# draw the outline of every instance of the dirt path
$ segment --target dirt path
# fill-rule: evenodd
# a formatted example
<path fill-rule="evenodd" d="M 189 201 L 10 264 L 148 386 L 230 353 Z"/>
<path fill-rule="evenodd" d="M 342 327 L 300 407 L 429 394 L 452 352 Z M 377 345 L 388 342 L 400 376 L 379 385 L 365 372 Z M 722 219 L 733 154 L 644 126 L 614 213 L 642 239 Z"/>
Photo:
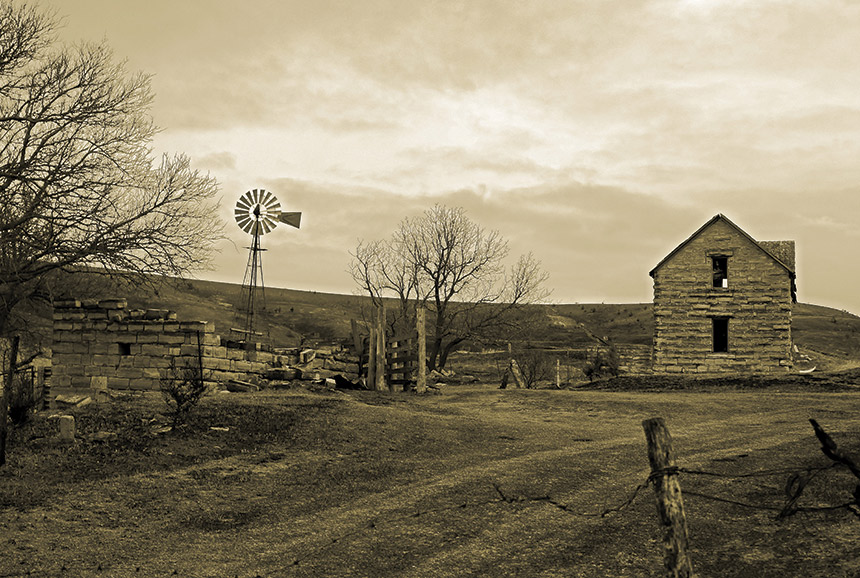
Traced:
<path fill-rule="evenodd" d="M 453 389 L 441 396 L 409 397 L 363 394 L 340 401 L 318 426 L 316 447 L 295 447 L 274 443 L 250 452 L 149 473 L 125 475 L 62 487 L 50 504 L 25 511 L 0 510 L 0 541 L 11 555 L 0 559 L 0 576 L 31 571 L 38 575 L 179 576 L 388 576 L 392 577 L 485 576 L 648 576 L 659 564 L 655 517 L 649 489 L 624 510 L 601 518 L 600 511 L 623 503 L 648 474 L 641 420 L 658 415 L 667 418 L 681 466 L 739 472 L 790 462 L 801 466 L 824 461 L 806 419 L 815 416 L 838 437 L 860 433 L 860 399 L 850 394 L 780 394 L 756 392 L 646 394 L 584 391 L 501 391 L 476 388 Z M 695 558 L 702 568 L 718 567 L 728 545 L 717 537 L 728 519 L 745 525 L 734 533 L 758 535 L 757 553 L 777 551 L 786 538 L 771 531 L 772 515 L 724 510 L 691 499 L 691 524 L 700 534 Z M 848 559 L 835 562 L 789 561 L 812 575 L 837 563 L 835 576 L 851 567 Z M 760 576 L 767 556 L 758 555 L 737 572 L 722 575 Z M 795 539 L 806 545 L 842 543 L 828 531 Z M 753 499 L 760 486 L 722 485 L 715 488 Z M 835 531 L 854 536 L 845 518 L 830 520 Z M 787 566 L 769 563 L 776 571 Z"/>

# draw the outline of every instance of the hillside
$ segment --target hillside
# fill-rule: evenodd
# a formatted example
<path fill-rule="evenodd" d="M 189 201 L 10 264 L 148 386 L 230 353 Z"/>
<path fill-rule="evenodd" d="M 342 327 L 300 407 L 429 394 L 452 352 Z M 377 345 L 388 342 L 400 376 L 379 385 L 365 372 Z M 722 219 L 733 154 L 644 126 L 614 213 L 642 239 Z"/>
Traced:
<path fill-rule="evenodd" d="M 651 303 L 623 304 L 552 304 L 538 306 L 538 318 L 532 330 L 519 333 L 519 343 L 539 348 L 579 348 L 594 343 L 594 336 L 625 344 L 649 345 L 654 329 Z M 369 299 L 363 296 L 334 294 L 278 288 L 265 288 L 266 309 L 261 316 L 259 327 L 268 333 L 274 346 L 285 347 L 318 343 L 351 343 L 351 319 L 361 321 L 369 308 Z M 175 310 L 183 320 L 204 320 L 213 322 L 219 335 L 230 337 L 230 328 L 242 326 L 242 317 L 239 313 L 240 287 L 235 284 L 198 280 L 170 280 L 159 285 L 157 291 L 136 286 L 102 281 L 95 292 L 101 296 L 125 296 L 131 308 L 157 308 Z M 860 317 L 841 310 L 799 302 L 794 308 L 792 325 L 793 339 L 800 350 L 830 369 L 860 365 Z M 32 324 L 48 329 L 50 312 L 42 311 L 41 318 Z"/>

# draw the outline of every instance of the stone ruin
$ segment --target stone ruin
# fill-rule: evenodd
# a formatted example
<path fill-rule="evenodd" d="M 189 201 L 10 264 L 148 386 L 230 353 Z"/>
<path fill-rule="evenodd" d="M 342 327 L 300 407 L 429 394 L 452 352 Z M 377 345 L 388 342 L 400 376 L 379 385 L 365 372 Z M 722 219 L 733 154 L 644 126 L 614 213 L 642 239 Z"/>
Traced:
<path fill-rule="evenodd" d="M 205 321 L 179 321 L 175 312 L 159 309 L 128 309 L 126 299 L 103 299 L 99 300 L 71 300 L 55 302 L 53 315 L 52 394 L 75 390 L 159 390 L 162 377 L 174 360 L 177 368 L 202 363 L 205 378 L 211 385 L 232 381 L 255 381 L 268 370 L 282 365 L 281 356 L 261 349 L 259 344 L 225 342 L 216 334 L 214 325 Z"/>

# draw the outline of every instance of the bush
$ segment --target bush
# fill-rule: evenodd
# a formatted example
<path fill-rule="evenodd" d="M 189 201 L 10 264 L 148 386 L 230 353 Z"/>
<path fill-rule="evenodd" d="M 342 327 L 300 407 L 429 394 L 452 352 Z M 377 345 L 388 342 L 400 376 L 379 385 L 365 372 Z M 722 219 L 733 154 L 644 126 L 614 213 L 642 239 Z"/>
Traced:
<path fill-rule="evenodd" d="M 33 374 L 29 371 L 18 371 L 15 375 L 10 392 L 8 413 L 11 420 L 14 425 L 20 425 L 27 422 L 35 407 L 37 402 L 35 398 L 34 391 Z"/>
<path fill-rule="evenodd" d="M 525 387 L 531 389 L 537 387 L 538 383 L 546 380 L 551 377 L 552 365 L 550 358 L 545 351 L 534 349 L 526 349 L 514 354 L 514 358 L 519 366 L 520 371 Z"/>
<path fill-rule="evenodd" d="M 617 351 L 614 345 L 610 345 L 607 349 L 598 348 L 593 358 L 586 363 L 583 371 L 590 381 L 604 377 L 617 377 L 619 370 L 619 359 Z"/>
<path fill-rule="evenodd" d="M 174 429 L 184 424 L 188 414 L 198 403 L 206 391 L 206 387 L 202 368 L 197 364 L 189 360 L 182 366 L 178 366 L 174 357 L 160 382 L 160 387 L 162 394 L 172 413 Z"/>

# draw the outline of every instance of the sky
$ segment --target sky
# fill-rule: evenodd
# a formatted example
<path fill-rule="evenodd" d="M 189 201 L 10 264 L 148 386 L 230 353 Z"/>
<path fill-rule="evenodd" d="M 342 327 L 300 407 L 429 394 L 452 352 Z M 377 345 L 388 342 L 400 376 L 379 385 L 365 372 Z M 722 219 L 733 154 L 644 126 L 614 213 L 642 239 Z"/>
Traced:
<path fill-rule="evenodd" d="M 389 237 L 403 217 L 413 217 L 436 204 L 463 207 L 473 221 L 508 238 L 512 258 L 531 251 L 548 273 L 553 302 L 649 302 L 652 298 L 651 268 L 714 215 L 723 213 L 757 240 L 796 240 L 798 300 L 860 313 L 860 269 L 854 256 L 860 244 L 860 4 L 852 1 L 762 0 L 462 0 L 38 0 L 63 18 L 62 42 L 105 41 L 130 70 L 152 74 L 154 120 L 162 129 L 154 143 L 155 152 L 186 153 L 194 166 L 219 180 L 228 235 L 211 270 L 198 273 L 199 278 L 242 283 L 249 239 L 233 222 L 232 209 L 241 194 L 256 187 L 275 193 L 285 210 L 302 212 L 302 228 L 279 227 L 263 238 L 265 285 L 348 294 L 358 291 L 347 269 L 357 241 Z"/>

